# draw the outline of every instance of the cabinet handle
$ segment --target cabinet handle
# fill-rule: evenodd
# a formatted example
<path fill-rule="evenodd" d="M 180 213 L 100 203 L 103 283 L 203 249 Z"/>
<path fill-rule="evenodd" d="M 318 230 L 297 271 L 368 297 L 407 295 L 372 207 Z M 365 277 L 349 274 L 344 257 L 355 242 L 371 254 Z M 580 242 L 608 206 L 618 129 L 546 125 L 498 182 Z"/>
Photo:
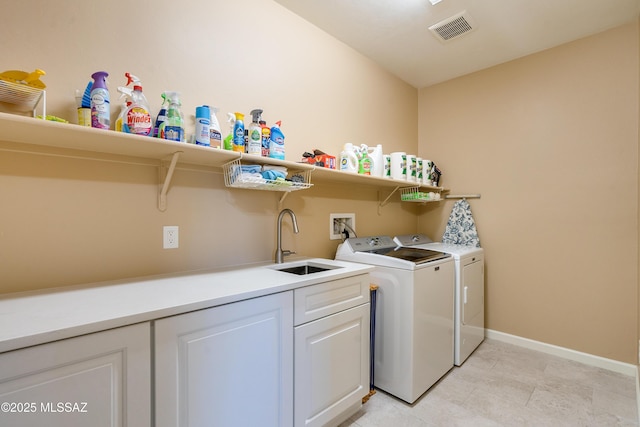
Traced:
<path fill-rule="evenodd" d="M 435 271 L 439 271 L 440 267 L 438 266 L 436 266 L 435 269 Z"/>

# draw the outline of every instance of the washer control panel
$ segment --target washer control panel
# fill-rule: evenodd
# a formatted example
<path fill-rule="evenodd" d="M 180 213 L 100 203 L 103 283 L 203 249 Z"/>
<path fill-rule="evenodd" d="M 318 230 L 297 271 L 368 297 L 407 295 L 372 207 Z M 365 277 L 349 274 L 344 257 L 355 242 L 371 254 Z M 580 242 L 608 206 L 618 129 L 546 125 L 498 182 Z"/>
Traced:
<path fill-rule="evenodd" d="M 369 236 L 371 237 L 355 238 L 349 238 L 348 241 L 349 244 L 354 251 L 369 251 L 377 249 L 395 248 L 397 245 L 390 236 Z"/>

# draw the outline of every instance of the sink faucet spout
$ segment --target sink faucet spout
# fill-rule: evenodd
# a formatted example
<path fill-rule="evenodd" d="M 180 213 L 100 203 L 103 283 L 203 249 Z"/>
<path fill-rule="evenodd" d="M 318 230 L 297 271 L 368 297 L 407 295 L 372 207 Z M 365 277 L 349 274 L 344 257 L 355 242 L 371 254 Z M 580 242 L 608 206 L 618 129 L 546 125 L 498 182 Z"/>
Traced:
<path fill-rule="evenodd" d="M 277 222 L 277 248 L 275 256 L 275 263 L 282 263 L 284 256 L 290 255 L 296 253 L 291 251 L 282 249 L 282 221 L 285 214 L 289 214 L 292 220 L 294 233 L 298 233 L 299 231 L 296 217 L 294 213 L 291 209 L 283 209 L 279 214 Z"/>

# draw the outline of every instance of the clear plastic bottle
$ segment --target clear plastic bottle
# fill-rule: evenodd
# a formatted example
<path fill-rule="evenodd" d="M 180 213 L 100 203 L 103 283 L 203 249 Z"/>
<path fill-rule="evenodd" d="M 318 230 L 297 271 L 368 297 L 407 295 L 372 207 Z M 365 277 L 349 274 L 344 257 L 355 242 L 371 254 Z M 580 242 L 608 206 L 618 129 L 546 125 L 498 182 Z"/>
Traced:
<path fill-rule="evenodd" d="M 229 127 L 229 131 L 223 142 L 223 149 L 228 150 L 233 150 L 234 129 L 235 127 L 235 115 L 232 113 L 228 113 L 228 120 L 227 120 Z"/>
<path fill-rule="evenodd" d="M 115 125 L 115 131 L 123 132 L 123 128 L 124 118 L 127 111 L 132 103 L 131 97 L 132 95 L 132 90 L 126 87 L 118 87 L 117 89 L 120 94 L 121 92 L 120 100 L 124 99 L 121 110 L 116 120 Z"/>
<path fill-rule="evenodd" d="M 167 109 L 167 117 L 165 122 L 160 125 L 160 137 L 164 139 L 181 142 L 185 142 L 184 121 L 182 112 L 180 108 L 181 104 L 179 97 L 180 96 L 178 92 L 165 92 L 169 105 Z"/>
<path fill-rule="evenodd" d="M 153 122 L 148 102 L 142 90 L 141 82 L 139 78 L 129 73 L 124 73 L 128 80 L 127 86 L 133 82 L 133 89 L 131 93 L 131 103 L 127 108 L 123 117 L 122 130 L 123 132 L 146 136 L 153 136 Z"/>

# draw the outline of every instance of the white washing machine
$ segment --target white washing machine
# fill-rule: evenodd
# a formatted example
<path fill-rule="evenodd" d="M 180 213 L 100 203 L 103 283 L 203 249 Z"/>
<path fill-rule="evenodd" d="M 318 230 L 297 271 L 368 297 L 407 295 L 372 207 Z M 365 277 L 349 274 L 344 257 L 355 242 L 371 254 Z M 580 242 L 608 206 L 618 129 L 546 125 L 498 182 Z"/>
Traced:
<path fill-rule="evenodd" d="M 423 234 L 395 236 L 394 240 L 396 244 L 407 247 L 421 248 L 439 251 L 451 254 L 455 261 L 455 311 L 454 334 L 454 364 L 459 367 L 479 345 L 484 339 L 485 334 L 484 321 L 484 249 L 477 247 L 434 242 L 430 238 Z"/>
<path fill-rule="evenodd" d="M 371 282 L 378 286 L 375 320 L 374 369 L 374 386 L 409 403 L 413 403 L 453 367 L 454 285 L 454 260 L 450 254 L 419 248 L 399 248 L 388 235 L 362 238 L 350 238 L 339 246 L 336 253 L 336 259 L 372 265 L 376 268 L 370 273 Z"/>

